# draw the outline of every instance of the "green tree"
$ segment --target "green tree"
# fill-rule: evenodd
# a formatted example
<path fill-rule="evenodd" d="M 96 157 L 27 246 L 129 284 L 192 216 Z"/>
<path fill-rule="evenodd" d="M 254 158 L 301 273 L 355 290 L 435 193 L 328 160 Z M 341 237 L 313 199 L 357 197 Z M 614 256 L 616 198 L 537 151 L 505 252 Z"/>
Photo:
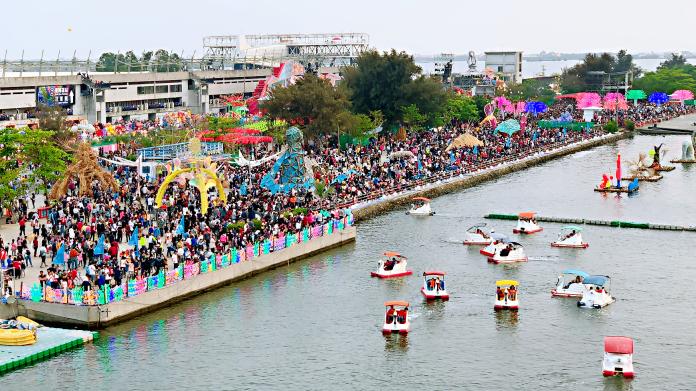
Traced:
<path fill-rule="evenodd" d="M 653 92 L 658 91 L 670 94 L 679 89 L 684 89 L 696 91 L 696 68 L 687 64 L 679 68 L 668 68 L 664 67 L 654 72 L 648 72 L 640 78 L 635 80 L 633 84 L 633 89 L 640 89 L 649 92 Z M 694 68 L 689 70 L 689 67 Z"/>
<path fill-rule="evenodd" d="M 96 72 L 113 72 L 115 68 L 116 60 L 116 55 L 110 52 L 106 52 L 101 54 L 97 62 L 96 67 Z"/>
<path fill-rule="evenodd" d="M 641 74 L 641 70 L 634 64 L 632 55 L 628 54 L 626 50 L 621 50 L 615 56 L 609 53 L 596 54 L 588 52 L 583 61 L 570 68 L 564 69 L 561 76 L 561 87 L 564 92 L 569 93 L 579 92 L 591 90 L 597 90 L 602 86 L 597 84 L 601 79 L 601 74 L 597 74 L 598 72 L 607 74 L 618 72 L 625 72 L 632 71 L 635 77 Z"/>
<path fill-rule="evenodd" d="M 69 155 L 52 141 L 53 132 L 41 130 L 21 129 L 5 129 L 0 131 L 0 203 L 6 207 L 15 197 L 20 196 L 29 190 L 40 189 L 45 189 L 64 172 Z"/>
<path fill-rule="evenodd" d="M 527 101 L 531 100 L 546 101 L 553 99 L 555 93 L 548 84 L 537 79 L 526 79 L 521 83 L 511 85 L 505 95 L 506 96 L 514 101 Z"/>
<path fill-rule="evenodd" d="M 281 119 L 301 127 L 307 138 L 316 138 L 321 135 L 337 133 L 339 129 L 350 129 L 352 119 L 348 111 L 350 104 L 344 89 L 334 87 L 327 81 L 312 74 L 305 74 L 305 76 L 292 85 L 285 88 L 281 87 L 272 89 L 269 94 L 269 99 L 263 102 L 261 108 L 267 111 L 268 115 L 276 119 Z"/>
<path fill-rule="evenodd" d="M 451 94 L 448 99 L 445 105 L 445 109 L 443 113 L 443 122 L 448 123 L 453 119 L 466 122 L 477 122 L 480 117 L 478 109 L 474 99 L 464 96 L 453 94 Z"/>
<path fill-rule="evenodd" d="M 401 113 L 403 123 L 411 130 L 417 131 L 422 129 L 427 120 L 427 116 L 423 115 L 415 104 L 410 104 L 401 108 Z"/>
<path fill-rule="evenodd" d="M 428 120 L 433 121 L 442 109 L 445 98 L 445 94 L 440 83 L 431 78 L 421 75 L 421 68 L 415 64 L 413 57 L 403 52 L 392 51 L 381 54 L 375 50 L 363 52 L 356 61 L 356 66 L 343 68 L 343 83 L 348 89 L 353 111 L 357 113 L 367 114 L 371 111 L 378 110 L 382 112 L 387 125 L 397 124 L 403 117 L 402 107 L 415 104 L 421 113 L 427 116 Z"/>
<path fill-rule="evenodd" d="M 670 58 L 660 64 L 657 70 L 660 70 L 666 68 L 679 68 L 687 64 L 687 60 L 684 56 L 680 54 L 672 53 Z"/>
<path fill-rule="evenodd" d="M 39 105 L 37 112 L 37 119 L 40 128 L 52 132 L 51 135 L 53 142 L 64 147 L 67 146 L 76 140 L 75 134 L 67 127 L 66 120 L 67 118 L 65 110 L 59 106 L 53 106 Z"/>

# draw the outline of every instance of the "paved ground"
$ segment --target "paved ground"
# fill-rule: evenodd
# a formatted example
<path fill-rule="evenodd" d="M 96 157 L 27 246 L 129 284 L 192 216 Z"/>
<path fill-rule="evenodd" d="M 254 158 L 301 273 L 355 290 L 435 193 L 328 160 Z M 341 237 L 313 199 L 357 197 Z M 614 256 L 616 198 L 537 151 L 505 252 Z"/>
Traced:
<path fill-rule="evenodd" d="M 679 117 L 666 121 L 659 123 L 657 127 L 664 129 L 680 129 L 687 130 L 696 131 L 696 127 L 694 124 L 696 121 L 696 114 L 690 114 L 683 116 Z"/>

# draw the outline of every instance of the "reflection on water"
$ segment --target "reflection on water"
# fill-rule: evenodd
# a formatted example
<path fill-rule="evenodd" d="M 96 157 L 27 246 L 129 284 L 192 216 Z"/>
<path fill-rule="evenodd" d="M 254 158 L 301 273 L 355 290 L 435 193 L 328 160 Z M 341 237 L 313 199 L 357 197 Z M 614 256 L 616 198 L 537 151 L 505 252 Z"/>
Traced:
<path fill-rule="evenodd" d="M 496 330 L 510 329 L 514 329 L 517 325 L 519 317 L 519 311 L 507 310 L 499 310 L 495 312 Z"/>
<path fill-rule="evenodd" d="M 690 225 L 696 220 L 693 196 L 696 192 L 696 169 L 681 164 L 658 183 L 645 183 L 634 197 L 606 196 L 592 191 L 604 173 L 613 170 L 618 150 L 627 160 L 656 144 L 654 137 L 640 137 L 599 148 L 581 158 L 570 156 L 433 200 L 433 208 L 447 217 L 415 219 L 400 210 L 359 223 L 357 242 L 232 284 L 102 331 L 95 343 L 41 363 L 3 375 L 2 382 L 23 390 L 45 389 L 47 383 L 58 389 L 113 388 L 136 384 L 152 389 L 267 389 L 280 384 L 287 390 L 304 389 L 496 389 L 508 383 L 511 389 L 614 390 L 694 390 L 690 366 L 696 339 L 692 331 L 696 314 L 683 308 L 684 292 L 691 292 L 696 271 L 696 233 L 586 226 L 582 236 L 591 244 L 586 250 L 555 249 L 548 244 L 557 238 L 561 224 L 543 223 L 545 230 L 535 235 L 513 236 L 514 221 L 486 221 L 489 227 L 523 244 L 530 261 L 515 265 L 490 265 L 478 252 L 481 247 L 461 245 L 465 230 L 490 213 L 514 213 L 530 210 L 548 216 Z M 602 310 L 580 310 L 575 299 L 550 298 L 559 271 L 569 268 L 612 276 L 611 294 L 618 300 Z M 626 335 L 636 338 L 636 380 L 601 377 L 604 335 Z M 413 312 L 409 336 L 381 336 L 384 300 L 410 300 Z M 385 280 L 368 277 L 381 253 L 391 249 L 407 255 L 414 276 Z M 451 300 L 424 302 L 420 291 L 423 271 L 429 269 L 445 270 Z M 496 280 L 513 279 L 520 281 L 521 310 L 493 312 Z M 679 151 L 685 135 L 663 138 L 672 151 Z M 499 365 L 501 351 L 510 365 L 504 374 L 490 370 Z M 430 380 L 437 373 L 436 387 Z"/>

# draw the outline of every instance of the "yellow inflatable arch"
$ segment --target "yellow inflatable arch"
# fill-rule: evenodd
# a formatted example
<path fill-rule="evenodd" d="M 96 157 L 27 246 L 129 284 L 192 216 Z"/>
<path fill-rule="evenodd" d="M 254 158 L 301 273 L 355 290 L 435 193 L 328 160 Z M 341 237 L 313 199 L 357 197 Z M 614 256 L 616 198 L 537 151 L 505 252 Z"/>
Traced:
<path fill-rule="evenodd" d="M 219 194 L 219 198 L 224 204 L 226 201 L 226 194 L 222 183 L 215 173 L 211 170 L 206 168 L 192 167 L 190 168 L 178 169 L 169 174 L 165 179 L 158 190 L 156 196 L 155 201 L 158 208 L 162 206 L 162 200 L 168 186 L 175 178 L 182 174 L 189 172 L 193 172 L 197 180 L 197 184 L 196 186 L 199 190 L 201 198 L 201 210 L 203 214 L 207 213 L 209 203 L 208 202 L 207 191 L 209 187 L 208 184 L 208 179 L 212 180 Z"/>

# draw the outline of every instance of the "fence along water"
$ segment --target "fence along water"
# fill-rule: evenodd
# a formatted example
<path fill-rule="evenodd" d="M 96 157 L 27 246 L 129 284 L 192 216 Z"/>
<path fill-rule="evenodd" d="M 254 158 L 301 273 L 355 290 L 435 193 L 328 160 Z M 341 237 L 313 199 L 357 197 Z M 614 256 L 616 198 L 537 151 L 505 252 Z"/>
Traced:
<path fill-rule="evenodd" d="M 105 286 L 92 290 L 84 291 L 82 287 L 78 287 L 71 289 L 55 289 L 35 283 L 30 287 L 22 285 L 18 294 L 21 299 L 39 302 L 59 303 L 74 305 L 102 305 L 134 297 L 146 292 L 167 287 L 183 280 L 193 278 L 198 275 L 212 272 L 274 252 L 281 251 L 294 245 L 343 230 L 353 225 L 354 221 L 351 211 L 346 208 L 344 218 L 334 219 L 324 224 L 305 228 L 298 232 L 248 245 L 244 248 L 233 248 L 228 253 L 220 254 L 212 254 L 205 261 L 187 265 L 181 264 L 176 268 L 166 272 L 162 270 L 157 274 L 152 276 L 124 281 L 119 285 L 113 287 Z"/>

